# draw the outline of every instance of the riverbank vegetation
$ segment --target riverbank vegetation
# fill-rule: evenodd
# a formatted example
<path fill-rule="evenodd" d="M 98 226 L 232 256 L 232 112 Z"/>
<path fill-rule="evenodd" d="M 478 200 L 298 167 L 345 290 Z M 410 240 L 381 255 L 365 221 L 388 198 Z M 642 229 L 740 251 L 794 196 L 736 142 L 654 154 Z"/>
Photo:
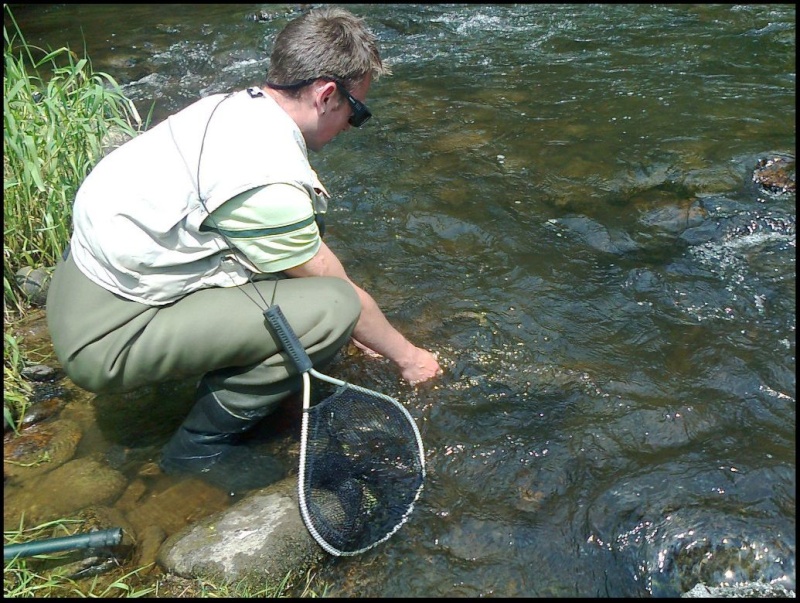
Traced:
<path fill-rule="evenodd" d="M 112 75 L 93 70 L 90 60 L 65 47 L 47 51 L 27 44 L 9 8 L 5 5 L 6 17 L 14 27 L 10 33 L 4 25 L 4 419 L 7 431 L 20 432 L 33 388 L 23 376 L 26 367 L 48 361 L 25 348 L 16 328 L 35 305 L 43 305 L 42 298 L 36 299 L 36 288 L 47 279 L 70 241 L 72 203 L 78 187 L 108 148 L 145 130 L 149 124 L 150 114 L 143 120 Z M 205 597 L 283 597 L 292 588 L 303 597 L 319 596 L 309 586 L 313 576 L 288 576 L 279 584 L 266 584 L 261 587 L 211 584 L 201 580 L 185 580 L 173 576 L 161 577 L 149 573 L 150 568 L 117 568 L 87 579 L 63 571 L 69 552 L 4 560 L 4 597 Z M 4 526 L 4 546 L 81 533 L 82 521 L 64 518 L 36 526 Z M 20 282 L 18 274 L 38 275 L 39 282 Z"/>
<path fill-rule="evenodd" d="M 110 75 L 93 70 L 88 57 L 80 58 L 68 47 L 45 51 L 27 44 L 9 8 L 5 5 L 6 15 L 15 28 L 10 33 L 4 25 L 4 288 L 4 419 L 16 428 L 25 410 L 29 389 L 21 375 L 27 359 L 12 331 L 15 322 L 29 310 L 33 288 L 42 285 L 70 241 L 72 200 L 80 184 L 102 155 L 104 146 L 114 138 L 134 136 L 146 127 L 133 104 Z M 16 274 L 34 271 L 40 282 L 20 283 Z"/>
<path fill-rule="evenodd" d="M 124 94 L 112 76 L 92 69 L 91 62 L 65 47 L 48 51 L 28 45 L 18 29 L 10 34 L 4 25 L 4 308 L 7 319 L 9 310 L 23 311 L 22 292 L 10 276 L 23 267 L 55 266 L 70 238 L 72 201 L 80 184 L 102 155 L 110 140 L 121 136 L 132 137 L 146 127 L 133 104 Z M 16 26 L 7 4 L 6 12 Z"/>
<path fill-rule="evenodd" d="M 27 44 L 9 7 L 5 5 L 6 17 L 14 25 L 11 32 L 4 24 L 4 254 L 4 423 L 17 433 L 20 429 L 33 390 L 22 372 L 32 361 L 16 333 L 16 325 L 31 309 L 30 289 L 17 282 L 17 273 L 39 269 L 37 274 L 47 276 L 68 244 L 71 230 L 71 205 L 77 188 L 102 155 L 104 144 L 114 132 L 134 137 L 145 126 L 131 101 L 126 98 L 113 78 L 107 74 L 93 71 L 88 58 L 80 58 L 66 47 L 46 51 Z M 129 586 L 129 575 L 116 579 L 99 591 L 53 572 L 39 572 L 28 559 L 4 560 L 4 596 L 9 597 L 69 596 L 139 596 L 152 592 L 152 587 L 139 589 Z M 60 535 L 71 535 L 78 527 L 67 518 L 34 527 L 4 527 L 4 546 Z"/>

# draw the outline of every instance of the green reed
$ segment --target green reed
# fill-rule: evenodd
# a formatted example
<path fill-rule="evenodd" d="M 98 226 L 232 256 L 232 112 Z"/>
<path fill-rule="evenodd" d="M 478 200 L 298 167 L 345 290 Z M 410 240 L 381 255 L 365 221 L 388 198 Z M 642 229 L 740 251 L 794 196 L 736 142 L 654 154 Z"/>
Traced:
<path fill-rule="evenodd" d="M 53 267 L 68 243 L 71 233 L 72 205 L 76 191 L 86 176 L 103 155 L 103 149 L 111 140 L 134 136 L 146 127 L 132 102 L 126 97 L 113 77 L 106 73 L 94 71 L 88 58 L 80 58 L 67 47 L 47 51 L 27 44 L 9 7 L 4 6 L 16 31 L 4 30 L 4 311 L 24 312 L 24 298 L 16 285 L 14 274 L 21 266 Z"/>
<path fill-rule="evenodd" d="M 11 332 L 14 318 L 24 315 L 28 308 L 27 299 L 16 281 L 16 273 L 22 266 L 53 268 L 68 243 L 71 234 L 72 204 L 76 191 L 86 176 L 102 156 L 104 147 L 111 141 L 134 136 L 144 129 L 149 121 L 143 123 L 135 107 L 110 75 L 93 71 L 88 58 L 79 59 L 75 53 L 66 47 L 51 51 L 28 45 L 8 5 L 3 6 L 14 28 L 10 33 L 4 25 L 4 259 L 4 421 L 17 429 L 31 391 L 19 373 L 26 363 L 26 357 Z"/>
<path fill-rule="evenodd" d="M 31 385 L 21 377 L 21 373 L 25 361 L 16 337 L 11 332 L 4 332 L 4 422 L 18 434 L 25 413 L 28 409 L 30 396 L 32 392 Z"/>

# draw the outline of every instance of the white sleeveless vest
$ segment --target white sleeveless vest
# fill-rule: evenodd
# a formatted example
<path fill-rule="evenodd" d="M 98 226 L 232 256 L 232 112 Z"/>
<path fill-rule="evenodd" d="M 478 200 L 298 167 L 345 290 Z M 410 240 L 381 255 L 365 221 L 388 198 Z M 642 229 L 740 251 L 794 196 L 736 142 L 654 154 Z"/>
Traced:
<path fill-rule="evenodd" d="M 250 189 L 274 183 L 289 183 L 305 188 L 316 211 L 325 211 L 326 200 L 314 190 L 324 191 L 308 161 L 305 141 L 293 120 L 269 97 L 256 90 L 257 97 L 246 91 L 203 98 L 105 156 L 84 181 L 77 194 L 73 213 L 74 229 L 70 251 L 82 272 L 95 283 L 125 298 L 152 305 L 168 304 L 195 290 L 215 286 L 228 287 L 247 283 L 248 273 L 255 268 L 231 250 L 223 238 L 214 232 L 200 232 L 200 226 L 209 214 L 231 198 Z M 205 208 L 198 198 L 198 161 L 202 144 L 202 162 L 199 168 L 199 185 Z"/>

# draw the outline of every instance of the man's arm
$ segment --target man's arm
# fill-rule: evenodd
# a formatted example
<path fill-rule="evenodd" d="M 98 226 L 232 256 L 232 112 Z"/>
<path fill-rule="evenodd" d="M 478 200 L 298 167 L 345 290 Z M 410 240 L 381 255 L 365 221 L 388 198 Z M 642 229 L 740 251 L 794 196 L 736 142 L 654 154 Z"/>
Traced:
<path fill-rule="evenodd" d="M 413 384 L 425 381 L 442 373 L 441 369 L 436 358 L 431 352 L 415 346 L 391 325 L 371 295 L 350 280 L 341 262 L 323 241 L 320 248 L 312 259 L 296 267 L 284 271 L 289 277 L 332 276 L 344 279 L 354 287 L 361 301 L 362 311 L 353 333 L 353 338 L 361 345 L 392 360 L 399 368 L 404 379 Z"/>

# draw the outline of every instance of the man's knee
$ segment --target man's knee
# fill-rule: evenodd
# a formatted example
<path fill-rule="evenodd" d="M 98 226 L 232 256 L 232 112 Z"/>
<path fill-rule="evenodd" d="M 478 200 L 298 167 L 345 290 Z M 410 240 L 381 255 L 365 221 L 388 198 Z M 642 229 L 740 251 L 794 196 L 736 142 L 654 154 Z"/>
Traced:
<path fill-rule="evenodd" d="M 343 323 L 355 325 L 361 313 L 361 303 L 357 293 L 353 286 L 348 282 L 342 279 L 331 276 L 329 285 L 330 293 L 331 305 L 338 314 L 339 320 Z"/>

